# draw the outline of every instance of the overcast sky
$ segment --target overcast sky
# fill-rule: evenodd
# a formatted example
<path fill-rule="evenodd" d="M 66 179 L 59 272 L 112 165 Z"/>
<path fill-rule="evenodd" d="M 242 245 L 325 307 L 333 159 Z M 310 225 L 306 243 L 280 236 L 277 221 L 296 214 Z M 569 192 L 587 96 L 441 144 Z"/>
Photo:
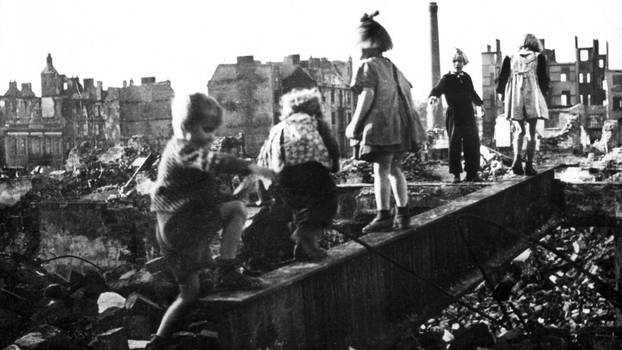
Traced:
<path fill-rule="evenodd" d="M 345 61 L 351 55 L 357 59 L 354 31 L 362 12 L 381 11 L 377 20 L 387 28 L 394 41 L 394 49 L 385 54 L 403 70 L 414 86 L 413 95 L 418 101 L 426 97 L 430 87 L 430 45 L 428 1 L 316 0 L 241 0 L 211 1 L 109 0 L 101 1 L 79 0 L 0 0 L 0 93 L 5 93 L 9 81 L 32 82 L 35 93 L 40 94 L 40 75 L 48 52 L 52 54 L 56 69 L 63 75 L 102 80 L 105 87 L 122 85 L 122 81 L 133 78 L 137 84 L 142 76 L 156 76 L 158 81 L 170 79 L 177 93 L 206 91 L 206 85 L 218 63 L 234 63 L 238 55 L 254 55 L 256 60 L 277 61 L 290 54 L 299 53 L 304 60 L 311 56 Z M 501 41 L 502 52 L 507 53 L 515 47 L 523 33 L 530 32 L 546 40 L 546 47 L 557 49 L 558 61 L 574 61 L 574 36 L 578 34 L 580 46 L 591 46 L 592 39 L 600 39 L 602 54 L 609 40 L 610 68 L 622 68 L 622 2 L 618 0 L 568 1 L 523 0 L 514 2 L 489 0 L 437 0 L 440 32 L 441 72 L 450 70 L 450 50 L 457 46 L 466 52 L 472 62 L 464 68 L 472 75 L 477 90 L 481 90 L 481 52 L 498 37 Z"/>

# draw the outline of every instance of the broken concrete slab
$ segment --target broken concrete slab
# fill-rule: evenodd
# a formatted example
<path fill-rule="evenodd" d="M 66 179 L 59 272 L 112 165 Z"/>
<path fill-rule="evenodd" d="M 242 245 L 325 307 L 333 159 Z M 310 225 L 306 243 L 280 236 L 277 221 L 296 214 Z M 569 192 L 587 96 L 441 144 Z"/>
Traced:
<path fill-rule="evenodd" d="M 128 340 L 125 328 L 119 327 L 120 328 L 111 329 L 107 331 L 97 335 L 94 340 L 89 343 L 89 346 L 96 350 L 129 350 Z"/>
<path fill-rule="evenodd" d="M 35 350 L 62 349 L 67 346 L 69 340 L 58 327 L 48 325 L 44 325 L 39 327 L 34 331 L 25 335 L 14 342 L 19 348 L 26 350 Z"/>

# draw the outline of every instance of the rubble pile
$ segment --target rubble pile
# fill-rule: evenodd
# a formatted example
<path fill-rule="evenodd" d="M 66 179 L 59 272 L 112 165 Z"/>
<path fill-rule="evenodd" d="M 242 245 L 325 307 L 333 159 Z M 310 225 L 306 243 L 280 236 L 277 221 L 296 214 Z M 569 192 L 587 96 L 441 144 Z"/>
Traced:
<path fill-rule="evenodd" d="M 470 349 L 476 346 L 487 346 L 494 349 L 533 349 L 537 348 L 574 349 L 618 348 L 622 343 L 622 328 L 615 328 L 615 308 L 599 291 L 598 284 L 577 270 L 575 266 L 564 261 L 552 253 L 538 247 L 521 254 L 522 259 L 515 260 L 507 273 L 496 278 L 494 271 L 489 274 L 496 281 L 493 293 L 483 283 L 473 292 L 462 297 L 463 301 L 500 322 L 494 323 L 454 303 L 442 311 L 439 316 L 423 322 L 413 321 L 403 340 L 414 338 L 418 343 L 435 342 L 444 349 L 449 343 L 450 349 Z M 543 242 L 555 247 L 575 262 L 610 285 L 614 287 L 614 234 L 609 228 L 564 228 L 558 227 L 555 232 L 543 238 Z M 504 301 L 504 305 L 511 319 L 512 326 L 505 320 L 502 311 L 492 295 Z M 512 303 L 523 321 L 507 306 Z M 522 321 L 528 325 L 527 330 L 521 325 Z M 472 347 L 464 347 L 465 340 Z"/>
<path fill-rule="evenodd" d="M 622 146 L 622 138 L 620 122 L 613 120 L 606 120 L 603 124 L 600 140 L 596 141 L 592 146 L 592 149 L 598 152 L 606 153 L 610 151 L 611 149 Z"/>
<path fill-rule="evenodd" d="M 495 181 L 504 177 L 510 173 L 510 167 L 513 159 L 502 153 L 482 145 L 480 148 L 480 159 L 481 179 L 484 181 Z"/>
<path fill-rule="evenodd" d="M 409 153 L 402 162 L 403 171 L 408 182 L 433 181 L 440 181 L 442 178 L 431 170 L 431 166 L 438 165 L 440 161 L 423 161 L 419 153 Z M 371 163 L 364 161 L 351 158 L 342 162 L 340 171 L 335 176 L 336 183 L 373 183 L 373 169 Z"/>
<path fill-rule="evenodd" d="M 561 130 L 554 135 L 547 137 L 542 137 L 540 140 L 540 151 L 557 151 L 563 149 L 572 149 L 580 152 L 582 149 L 582 129 L 580 117 L 577 113 L 569 116 L 569 118 Z"/>
<path fill-rule="evenodd" d="M 135 349 L 142 349 L 156 329 L 165 310 L 176 297 L 177 287 L 169 275 L 162 273 L 152 274 L 138 265 L 125 265 L 110 271 L 87 270 L 84 274 L 72 269 L 66 276 L 47 272 L 40 261 L 33 260 L 18 254 L 2 254 L 0 258 L 0 348 L 16 350 L 21 349 L 83 349 L 107 350 L 128 349 L 128 339 Z M 187 349 L 206 348 L 201 346 L 213 343 L 213 326 L 205 321 L 198 324 L 185 324 L 183 330 L 176 337 L 190 337 L 192 341 L 186 340 Z M 203 285 L 210 284 L 204 280 Z"/>

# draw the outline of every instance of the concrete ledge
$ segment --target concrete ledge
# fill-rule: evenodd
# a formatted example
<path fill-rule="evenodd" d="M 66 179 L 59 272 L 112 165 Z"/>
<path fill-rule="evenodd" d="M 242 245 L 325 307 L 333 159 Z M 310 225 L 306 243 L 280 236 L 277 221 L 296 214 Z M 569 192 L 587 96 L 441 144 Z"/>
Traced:
<path fill-rule="evenodd" d="M 427 314 L 447 304 L 448 300 L 431 287 L 418 282 L 410 275 L 393 267 L 390 263 L 352 241 L 330 250 L 330 257 L 321 263 L 291 264 L 263 276 L 272 283 L 270 288 L 254 292 L 238 292 L 214 294 L 202 299 L 199 309 L 217 322 L 220 345 L 228 349 L 255 348 L 277 343 L 288 349 L 311 348 L 342 348 L 380 344 L 389 332 L 388 326 L 408 313 Z M 556 212 L 553 197 L 554 169 L 546 169 L 536 176 L 517 178 L 492 185 L 457 199 L 448 204 L 417 215 L 411 219 L 412 228 L 401 231 L 369 234 L 363 237 L 366 242 L 423 276 L 449 289 L 462 282 L 461 277 L 472 275 L 474 265 L 460 238 L 456 220 L 466 214 L 481 216 L 508 227 L 531 234 L 546 223 Z M 472 223 L 467 236 L 481 261 L 488 261 L 516 248 L 518 238 L 480 223 Z"/>

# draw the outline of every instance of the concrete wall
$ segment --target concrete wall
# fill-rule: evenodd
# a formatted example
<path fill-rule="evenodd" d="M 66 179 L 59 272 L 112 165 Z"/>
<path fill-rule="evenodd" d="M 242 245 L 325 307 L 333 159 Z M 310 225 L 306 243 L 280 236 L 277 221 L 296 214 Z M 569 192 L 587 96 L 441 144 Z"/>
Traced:
<path fill-rule="evenodd" d="M 317 264 L 292 264 L 263 276 L 272 283 L 270 288 L 256 292 L 237 292 L 210 295 L 202 300 L 202 309 L 209 315 L 217 317 L 219 340 L 224 348 L 255 348 L 278 343 L 286 349 L 315 348 L 347 349 L 347 345 L 380 348 L 392 324 L 409 313 L 424 315 L 436 310 L 449 302 L 438 291 L 395 268 L 389 263 L 352 242 L 330 249 L 330 258 Z M 425 278 L 433 280 L 447 289 L 474 270 L 474 266 L 459 236 L 456 220 L 464 214 L 472 214 L 488 218 L 500 224 L 525 233 L 531 233 L 546 223 L 554 214 L 553 171 L 548 169 L 534 177 L 516 179 L 493 185 L 455 200 L 451 203 L 423 213 L 413 218 L 411 229 L 399 232 L 377 233 L 363 236 L 367 242 Z M 467 234 L 477 252 L 488 258 L 509 251 L 517 242 L 517 238 L 487 226 L 473 225 Z"/>

